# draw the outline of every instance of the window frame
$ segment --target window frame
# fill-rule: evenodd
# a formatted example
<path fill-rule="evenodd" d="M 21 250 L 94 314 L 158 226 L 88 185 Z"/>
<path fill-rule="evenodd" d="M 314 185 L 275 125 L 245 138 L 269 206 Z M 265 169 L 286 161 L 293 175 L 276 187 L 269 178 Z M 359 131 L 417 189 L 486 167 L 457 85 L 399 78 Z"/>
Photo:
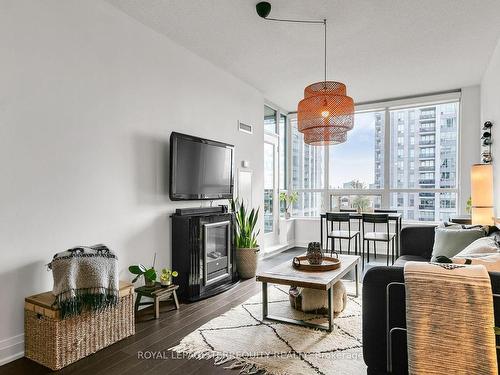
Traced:
<path fill-rule="evenodd" d="M 287 169 L 285 175 L 287 190 L 294 191 L 299 193 L 310 192 L 322 192 L 322 203 L 320 211 L 327 205 L 330 209 L 331 196 L 346 195 L 366 195 L 371 196 L 376 195 L 381 196 L 381 207 L 390 207 L 392 193 L 419 193 L 423 192 L 434 193 L 455 193 L 455 208 L 457 212 L 461 212 L 460 185 L 461 172 L 460 168 L 461 162 L 460 148 L 461 140 L 462 114 L 461 91 L 457 90 L 446 93 L 428 96 L 419 96 L 393 100 L 356 104 L 354 113 L 373 112 L 384 112 L 384 170 L 383 187 L 375 189 L 329 189 L 329 169 L 330 147 L 325 147 L 325 163 L 324 168 L 323 187 L 317 189 L 297 188 L 293 186 L 291 169 L 293 160 L 292 150 L 291 123 L 296 116 L 296 112 L 289 112 L 287 116 L 287 132 L 286 136 L 287 162 Z M 457 117 L 456 150 L 456 179 L 455 188 L 393 188 L 391 177 L 391 123 L 390 112 L 398 109 L 405 110 L 445 104 L 457 102 Z M 404 222 L 427 222 L 412 219 Z M 295 215 L 292 208 L 292 217 L 299 218 L 305 217 Z M 394 126 L 398 126 L 396 121 Z"/>

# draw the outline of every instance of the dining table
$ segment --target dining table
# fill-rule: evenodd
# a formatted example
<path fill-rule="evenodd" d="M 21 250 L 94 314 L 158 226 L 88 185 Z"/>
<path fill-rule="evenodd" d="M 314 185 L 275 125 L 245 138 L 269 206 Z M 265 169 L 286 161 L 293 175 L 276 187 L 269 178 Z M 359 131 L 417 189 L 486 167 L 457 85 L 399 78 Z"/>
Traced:
<path fill-rule="evenodd" d="M 396 258 L 399 257 L 400 247 L 400 237 L 402 226 L 402 220 L 403 216 L 402 213 L 375 213 L 376 214 L 384 215 L 388 215 L 388 220 L 395 223 L 396 245 Z M 320 213 L 320 239 L 321 247 L 323 250 L 324 238 L 324 228 L 328 232 L 326 217 L 327 217 L 326 213 Z M 349 212 L 350 220 L 354 220 L 358 221 L 359 228 L 360 232 L 362 223 L 363 213 L 353 212 Z M 375 214 L 371 212 L 370 212 L 370 214 Z"/>

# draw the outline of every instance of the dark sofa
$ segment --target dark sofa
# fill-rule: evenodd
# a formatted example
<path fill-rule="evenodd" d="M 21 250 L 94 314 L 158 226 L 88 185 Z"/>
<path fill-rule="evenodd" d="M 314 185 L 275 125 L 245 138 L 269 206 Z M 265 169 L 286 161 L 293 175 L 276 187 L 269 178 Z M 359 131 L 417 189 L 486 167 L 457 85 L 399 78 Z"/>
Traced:
<path fill-rule="evenodd" d="M 368 368 L 368 374 L 387 374 L 387 346 L 386 329 L 388 324 L 390 328 L 397 327 L 406 327 L 405 318 L 405 299 L 404 288 L 396 286 L 390 289 L 389 321 L 386 312 L 386 286 L 392 282 L 404 282 L 403 266 L 406 261 L 430 261 L 434 240 L 434 226 L 410 226 L 402 229 L 400 255 L 393 266 L 378 266 L 368 269 L 363 280 L 363 350 L 364 360 Z M 392 359 L 393 369 L 392 374 L 407 374 L 406 334 L 400 330 L 392 334 Z M 500 294 L 500 273 L 490 273 L 493 293 Z M 500 327 L 500 298 L 494 298 L 495 314 L 495 325 Z M 497 336 L 497 346 L 499 341 Z"/>

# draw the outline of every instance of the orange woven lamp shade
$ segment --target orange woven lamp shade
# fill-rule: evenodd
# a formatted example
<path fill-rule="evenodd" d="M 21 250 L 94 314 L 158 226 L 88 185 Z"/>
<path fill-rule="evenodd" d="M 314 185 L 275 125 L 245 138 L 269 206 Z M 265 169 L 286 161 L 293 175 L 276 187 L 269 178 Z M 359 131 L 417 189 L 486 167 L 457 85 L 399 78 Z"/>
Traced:
<path fill-rule="evenodd" d="M 304 143 L 311 145 L 317 146 L 322 145 L 333 145 L 343 143 L 347 140 L 347 132 L 339 129 L 335 130 L 330 127 L 325 127 L 321 128 L 314 128 L 307 130 L 303 132 L 304 136 Z"/>
<path fill-rule="evenodd" d="M 299 102 L 297 114 L 298 126 L 298 130 L 304 134 L 304 141 L 309 144 L 324 145 L 341 143 L 346 141 L 346 132 L 352 129 L 354 124 L 354 104 L 352 98 L 346 95 L 346 87 L 343 83 L 331 81 L 322 81 L 307 86 L 304 91 L 304 98 Z"/>

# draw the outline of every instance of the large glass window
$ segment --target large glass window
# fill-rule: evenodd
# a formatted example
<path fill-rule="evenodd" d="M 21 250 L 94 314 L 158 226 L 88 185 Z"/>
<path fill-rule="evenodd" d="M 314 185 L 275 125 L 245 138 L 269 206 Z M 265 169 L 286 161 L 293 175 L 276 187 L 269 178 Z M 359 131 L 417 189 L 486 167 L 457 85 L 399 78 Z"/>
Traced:
<path fill-rule="evenodd" d="M 286 149 L 287 144 L 286 140 L 287 136 L 287 116 L 283 114 L 280 114 L 279 127 L 279 157 L 280 161 L 279 168 L 279 185 L 280 190 L 285 190 L 287 187 L 286 175 L 287 173 L 287 147 Z"/>
<path fill-rule="evenodd" d="M 316 216 L 321 212 L 346 208 L 360 208 L 367 211 L 378 208 L 388 208 L 395 209 L 402 213 L 405 220 L 431 221 L 448 220 L 449 216 L 457 212 L 458 192 L 457 180 L 458 150 L 457 137 L 459 125 L 459 101 L 431 105 L 393 108 L 388 107 L 383 110 L 356 112 L 354 129 L 348 133 L 348 140 L 343 144 L 325 147 L 307 146 L 303 141 L 303 135 L 298 131 L 295 115 L 289 115 L 290 131 L 290 145 L 289 156 L 291 176 L 284 177 L 283 187 L 289 182 L 289 189 L 299 192 L 299 201 L 294 205 L 292 215 L 297 216 Z"/>
<path fill-rule="evenodd" d="M 291 136 L 292 158 L 291 166 L 292 168 L 292 176 L 291 184 L 293 190 L 304 189 L 324 189 L 325 173 L 325 147 L 312 146 L 305 144 L 303 134 L 298 131 L 296 117 L 291 120 Z"/>
<path fill-rule="evenodd" d="M 457 197 L 457 164 L 458 102 L 394 110 L 390 110 L 391 148 L 390 154 L 391 162 L 391 189 L 410 189 L 415 191 L 391 193 L 391 207 L 396 208 L 403 213 L 405 219 L 411 220 L 430 221 L 448 220 L 451 214 L 457 213 L 456 201 Z M 413 145 L 406 141 L 410 137 L 417 139 Z M 442 189 L 453 189 L 442 193 Z M 412 201 L 418 204 L 409 205 Z M 433 190 L 427 193 L 423 190 Z M 414 170 L 417 165 L 419 170 Z"/>
<path fill-rule="evenodd" d="M 264 108 L 264 130 L 269 133 L 276 134 L 278 133 L 277 122 L 277 111 L 269 106 L 265 105 Z"/>
<path fill-rule="evenodd" d="M 264 233 L 268 233 L 273 232 L 273 224 L 274 220 L 273 211 L 274 198 L 275 194 L 274 187 L 275 154 L 274 145 L 270 143 L 265 142 L 264 145 Z"/>
<path fill-rule="evenodd" d="M 348 134 L 348 141 L 341 144 L 329 147 L 329 189 L 378 189 L 383 188 L 384 182 L 384 125 L 385 119 L 384 112 L 365 112 L 363 113 L 356 113 L 354 119 L 354 127 Z"/>

